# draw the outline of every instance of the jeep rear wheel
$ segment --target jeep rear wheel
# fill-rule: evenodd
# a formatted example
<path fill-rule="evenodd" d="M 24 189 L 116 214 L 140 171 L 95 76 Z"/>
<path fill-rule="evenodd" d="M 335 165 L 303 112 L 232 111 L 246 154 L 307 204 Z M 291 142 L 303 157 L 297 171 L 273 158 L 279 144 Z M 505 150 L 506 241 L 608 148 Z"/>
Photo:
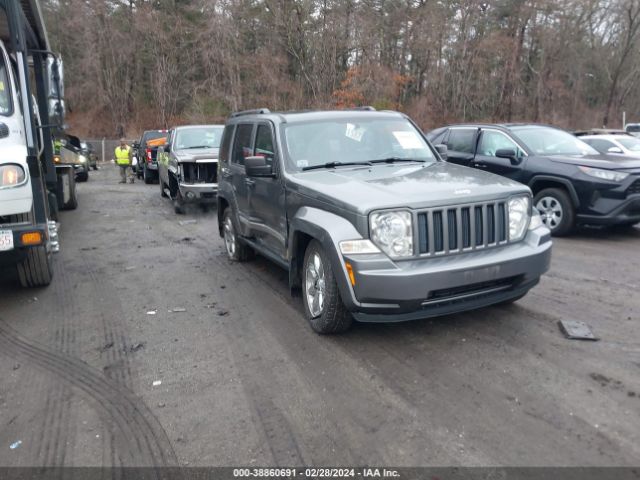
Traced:
<path fill-rule="evenodd" d="M 543 222 L 550 230 L 553 236 L 563 236 L 571 233 L 575 225 L 575 210 L 569 196 L 564 190 L 556 188 L 548 188 L 536 193 L 534 200 L 534 205 L 539 212 Z"/>
<path fill-rule="evenodd" d="M 253 250 L 246 245 L 241 243 L 238 237 L 238 231 L 230 208 L 226 208 L 223 215 L 223 237 L 226 251 L 229 259 L 233 261 L 238 261 L 240 262 L 248 260 L 253 256 Z"/>
<path fill-rule="evenodd" d="M 318 241 L 312 240 L 307 247 L 304 258 L 302 273 L 303 302 L 306 317 L 314 331 L 324 334 L 344 332 L 351 326 L 353 319 L 351 314 L 343 304 L 329 259 L 321 245 Z"/>

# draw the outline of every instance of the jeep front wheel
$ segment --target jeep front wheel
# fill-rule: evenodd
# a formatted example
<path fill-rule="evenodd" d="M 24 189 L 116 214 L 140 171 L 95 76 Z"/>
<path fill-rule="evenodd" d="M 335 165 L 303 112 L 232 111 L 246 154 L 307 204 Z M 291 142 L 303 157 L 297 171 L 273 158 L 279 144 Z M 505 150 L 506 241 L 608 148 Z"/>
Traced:
<path fill-rule="evenodd" d="M 353 319 L 351 314 L 343 304 L 329 259 L 321 245 L 318 241 L 312 240 L 307 247 L 304 258 L 302 274 L 303 301 L 305 314 L 313 330 L 322 334 L 345 332 L 351 325 Z"/>
<path fill-rule="evenodd" d="M 243 244 L 239 241 L 238 234 L 230 207 L 224 210 L 223 219 L 223 235 L 225 247 L 229 260 L 242 262 L 250 259 L 253 253 L 252 249 L 246 245 Z"/>

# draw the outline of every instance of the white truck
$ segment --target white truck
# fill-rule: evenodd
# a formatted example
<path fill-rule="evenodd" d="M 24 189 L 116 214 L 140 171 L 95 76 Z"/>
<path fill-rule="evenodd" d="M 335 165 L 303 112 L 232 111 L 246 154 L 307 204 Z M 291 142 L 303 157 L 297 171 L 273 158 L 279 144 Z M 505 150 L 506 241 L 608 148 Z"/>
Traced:
<path fill-rule="evenodd" d="M 62 131 L 64 112 L 61 62 L 51 51 L 38 0 L 2 0 L 0 4 L 0 269 L 16 269 L 19 282 L 26 287 L 46 286 L 50 283 L 53 275 L 51 255 L 59 249 L 57 230 L 58 210 L 76 208 L 77 202 L 73 165 L 55 165 L 52 139 Z"/>

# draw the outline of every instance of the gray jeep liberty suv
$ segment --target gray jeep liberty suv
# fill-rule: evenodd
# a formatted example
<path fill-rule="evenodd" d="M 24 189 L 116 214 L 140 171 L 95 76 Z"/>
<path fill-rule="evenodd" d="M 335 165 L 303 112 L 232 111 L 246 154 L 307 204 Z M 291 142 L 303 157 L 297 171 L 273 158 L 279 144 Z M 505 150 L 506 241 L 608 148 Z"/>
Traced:
<path fill-rule="evenodd" d="M 518 300 L 537 284 L 541 275 L 549 268 L 552 237 L 532 205 L 530 188 L 503 177 L 444 162 L 413 122 L 404 114 L 365 108 L 356 110 L 273 113 L 266 109 L 237 112 L 227 120 L 219 154 L 218 224 L 229 258 L 236 261 L 248 260 L 255 250 L 288 270 L 291 290 L 301 288 L 305 314 L 313 329 L 320 333 L 344 332 L 353 320 L 376 322 L 403 321 L 453 313 Z"/>

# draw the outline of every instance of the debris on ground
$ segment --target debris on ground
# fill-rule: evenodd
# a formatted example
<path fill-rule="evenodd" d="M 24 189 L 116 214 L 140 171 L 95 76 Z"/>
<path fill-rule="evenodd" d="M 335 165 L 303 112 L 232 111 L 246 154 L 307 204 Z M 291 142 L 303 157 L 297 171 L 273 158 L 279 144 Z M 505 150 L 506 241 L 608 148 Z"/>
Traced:
<path fill-rule="evenodd" d="M 125 266 L 125 271 L 130 271 L 135 269 L 137 267 L 133 266 L 127 266 L 126 268 Z"/>
<path fill-rule="evenodd" d="M 181 242 L 186 243 L 190 243 L 194 241 L 194 238 L 192 237 L 183 237 L 181 240 Z"/>
<path fill-rule="evenodd" d="M 181 225 L 196 224 L 197 222 L 197 220 L 193 219 L 187 219 L 189 220 L 184 220 L 177 222 Z"/>
<path fill-rule="evenodd" d="M 22 440 L 18 440 L 10 445 L 10 449 L 12 449 L 12 450 L 17 448 L 22 444 Z"/>
<path fill-rule="evenodd" d="M 140 342 L 133 345 L 129 348 L 129 352 L 134 353 L 143 348 L 144 348 L 145 344 L 144 342 Z"/>
<path fill-rule="evenodd" d="M 102 352 L 104 352 L 108 350 L 114 346 L 114 341 L 106 343 L 100 350 Z"/>
<path fill-rule="evenodd" d="M 158 406 L 159 408 L 163 408 L 167 405 L 164 403 L 158 403 L 157 407 Z"/>
<path fill-rule="evenodd" d="M 583 322 L 579 321 L 569 320 L 562 320 L 558 322 L 558 325 L 563 334 L 569 339 L 587 340 L 594 341 L 600 340 L 594 335 L 588 325 Z"/>
<path fill-rule="evenodd" d="M 217 313 L 218 316 L 227 316 L 229 313 L 229 311 L 227 310 L 219 310 Z"/>
<path fill-rule="evenodd" d="M 13 369 L 14 371 L 19 369 L 22 366 L 18 363 L 17 363 L 13 365 Z"/>
<path fill-rule="evenodd" d="M 152 384 L 153 386 L 157 386 L 161 385 L 162 381 L 160 380 L 154 380 Z"/>
<path fill-rule="evenodd" d="M 155 315 L 157 314 L 157 310 L 150 310 L 145 313 L 148 315 Z"/>
<path fill-rule="evenodd" d="M 203 308 L 211 309 L 215 308 L 217 304 L 218 303 L 214 302 L 209 304 L 208 304 Z"/>
<path fill-rule="evenodd" d="M 171 313 L 175 313 L 186 312 L 186 308 L 182 307 L 174 307 L 174 308 L 169 310 L 168 312 Z"/>

